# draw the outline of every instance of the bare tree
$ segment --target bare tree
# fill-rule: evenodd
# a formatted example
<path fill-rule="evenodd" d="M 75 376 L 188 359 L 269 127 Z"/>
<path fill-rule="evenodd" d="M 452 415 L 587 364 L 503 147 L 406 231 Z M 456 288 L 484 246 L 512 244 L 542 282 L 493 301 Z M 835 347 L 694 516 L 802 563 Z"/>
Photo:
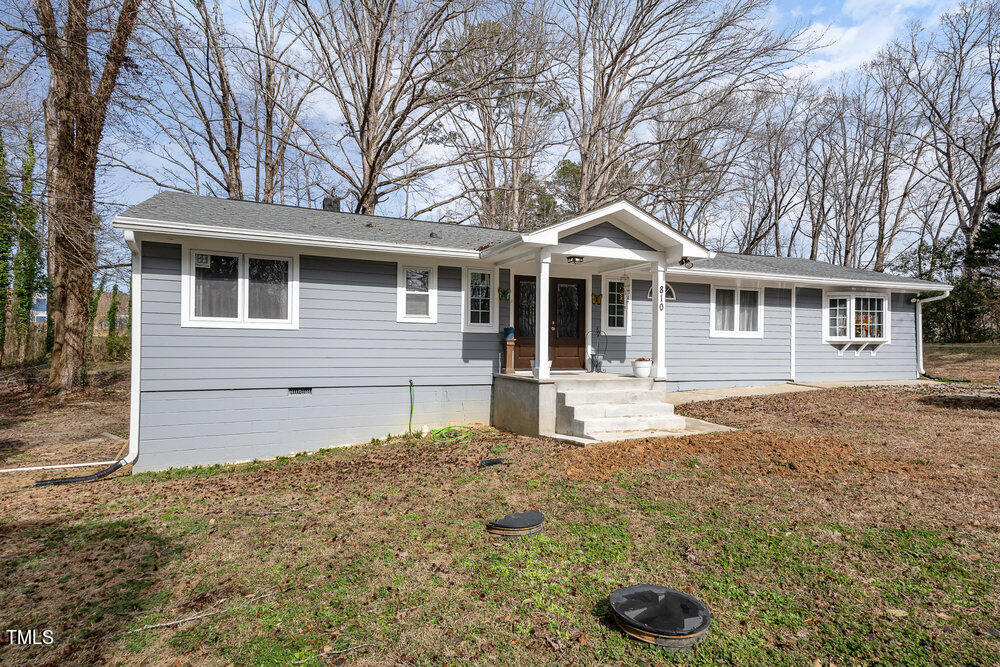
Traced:
<path fill-rule="evenodd" d="M 755 254 L 765 250 L 767 243 L 776 255 L 784 255 L 786 243 L 792 244 L 791 233 L 783 234 L 783 226 L 795 209 L 802 207 L 802 138 L 800 129 L 803 105 L 810 100 L 808 87 L 796 82 L 789 89 L 782 88 L 757 96 L 757 103 L 742 106 L 762 108 L 750 118 L 750 127 L 745 142 L 749 149 L 735 178 L 739 205 L 742 215 L 733 215 L 733 238 L 740 253 Z"/>
<path fill-rule="evenodd" d="M 331 100 L 341 117 L 342 131 L 328 146 L 326 137 L 308 129 L 310 154 L 322 159 L 347 185 L 358 213 L 373 213 L 380 202 L 446 166 L 453 166 L 470 157 L 438 154 L 429 149 L 439 124 L 461 100 L 471 98 L 509 64 L 505 58 L 493 58 L 493 53 L 515 53 L 497 41 L 497 33 L 467 29 L 477 21 L 476 5 L 468 0 L 321 0 L 317 9 L 299 0 L 300 18 L 308 49 L 321 71 L 314 80 Z M 474 60 L 493 65 L 457 85 L 443 85 L 453 77 L 460 62 Z"/>
<path fill-rule="evenodd" d="M 249 28 L 238 33 L 228 28 L 219 2 L 210 7 L 202 0 L 166 0 L 153 6 L 144 18 L 140 50 L 149 70 L 143 96 L 135 95 L 139 123 L 135 140 L 158 158 L 156 171 L 144 170 L 133 162 L 110 153 L 105 156 L 113 164 L 151 179 L 162 187 L 183 189 L 231 198 L 273 202 L 281 181 L 281 170 L 296 163 L 284 159 L 304 105 L 313 86 L 293 69 L 302 65 L 295 52 L 300 46 L 288 20 L 293 10 L 273 0 L 243 0 L 239 6 Z M 244 185 L 247 178 L 253 178 L 252 189 Z"/>
<path fill-rule="evenodd" d="M 479 52 L 461 60 L 446 85 L 465 87 L 469 95 L 453 107 L 444 121 L 442 142 L 459 154 L 472 158 L 457 165 L 456 171 L 461 187 L 460 197 L 469 207 L 480 225 L 515 230 L 528 230 L 552 221 L 545 216 L 554 211 L 543 183 L 558 162 L 548 153 L 564 142 L 552 73 L 552 55 L 561 47 L 550 35 L 548 12 L 551 8 L 543 1 L 528 3 L 516 0 L 505 6 L 502 17 L 475 25 L 471 30 L 496 32 L 495 41 L 504 45 L 505 52 L 494 52 L 490 61 L 482 61 Z M 468 89 L 468 83 L 483 80 L 484 86 Z"/>
<path fill-rule="evenodd" d="M 656 121 L 675 118 L 696 107 L 704 113 L 706 100 L 723 105 L 736 91 L 756 86 L 796 58 L 800 52 L 790 33 L 775 33 L 765 24 L 766 0 L 736 0 L 724 3 L 707 0 L 561 0 L 560 27 L 571 47 L 563 60 L 565 118 L 582 167 L 578 209 L 585 211 L 627 194 L 621 190 L 623 170 L 644 173 L 656 155 L 657 138 L 651 130 L 642 132 Z"/>
<path fill-rule="evenodd" d="M 95 220 L 94 198 L 98 152 L 109 108 L 122 71 L 139 8 L 139 0 L 129 0 L 93 7 L 89 0 L 69 0 L 64 8 L 57 8 L 48 0 L 36 0 L 33 13 L 2 22 L 5 30 L 26 36 L 44 55 L 49 77 L 45 106 L 46 165 L 51 277 L 53 284 L 52 309 L 55 337 L 49 381 L 50 387 L 57 390 L 71 389 L 83 363 L 95 256 Z"/>
<path fill-rule="evenodd" d="M 959 229 L 970 244 L 978 233 L 988 200 L 1000 190 L 1000 43 L 1000 5 L 995 1 L 973 1 L 943 15 L 936 29 L 932 31 L 914 25 L 906 42 L 894 44 L 887 58 L 896 68 L 901 79 L 917 96 L 923 127 L 911 135 L 930 150 L 933 159 L 927 166 L 922 159 L 915 163 L 926 175 L 947 187 Z"/>

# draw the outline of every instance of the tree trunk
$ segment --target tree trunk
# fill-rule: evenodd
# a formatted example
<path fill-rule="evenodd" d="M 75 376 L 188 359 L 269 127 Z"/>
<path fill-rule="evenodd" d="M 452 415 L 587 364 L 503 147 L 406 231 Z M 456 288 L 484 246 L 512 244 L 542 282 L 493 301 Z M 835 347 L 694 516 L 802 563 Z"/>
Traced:
<path fill-rule="evenodd" d="M 65 178 L 54 184 L 56 193 L 77 192 L 77 196 L 71 199 L 64 196 L 57 199 L 51 218 L 54 227 L 53 244 L 50 250 L 53 267 L 53 318 L 54 338 L 49 383 L 50 389 L 63 390 L 71 389 L 83 365 L 89 310 L 89 303 L 95 261 L 93 204 L 94 172 L 91 171 L 88 178 L 71 183 Z M 57 173 L 65 174 L 68 170 L 58 168 Z M 77 188 L 91 194 L 80 193 Z"/>

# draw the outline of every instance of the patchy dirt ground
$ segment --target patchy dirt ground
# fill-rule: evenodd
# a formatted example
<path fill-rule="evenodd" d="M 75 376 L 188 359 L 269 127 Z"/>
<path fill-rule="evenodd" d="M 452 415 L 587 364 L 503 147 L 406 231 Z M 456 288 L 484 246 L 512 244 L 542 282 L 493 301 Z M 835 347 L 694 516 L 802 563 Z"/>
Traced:
<path fill-rule="evenodd" d="M 129 381 L 127 375 L 109 373 L 97 377 L 91 386 L 65 397 L 47 395 L 40 382 L 0 382 L 0 468 L 38 466 L 113 459 L 125 442 L 103 434 L 108 433 L 119 438 L 127 438 L 129 414 Z M 5 482 L 0 475 L 0 490 Z"/>
<path fill-rule="evenodd" d="M 684 413 L 741 428 L 740 432 L 606 444 L 586 449 L 479 428 L 466 440 L 445 444 L 405 439 L 239 466 L 216 466 L 131 476 L 122 473 L 93 484 L 32 489 L 30 475 L 16 474 L 1 497 L 0 627 L 52 629 L 57 640 L 51 647 L 0 646 L 0 661 L 11 663 L 327 663 L 343 659 L 361 663 L 663 663 L 675 660 L 662 651 L 625 638 L 610 625 L 606 595 L 617 587 L 648 580 L 690 590 L 710 606 L 715 624 L 707 640 L 683 661 L 698 664 L 907 663 L 998 664 L 1000 648 L 1000 396 L 990 388 L 940 385 L 926 389 L 873 388 L 820 391 L 685 405 Z M 521 542 L 492 541 L 482 529 L 486 519 L 534 507 L 548 516 L 544 534 Z M 513 465 L 479 469 L 480 459 L 510 457 Z"/>
<path fill-rule="evenodd" d="M 996 385 L 1000 374 L 1000 343 L 986 344 L 926 344 L 924 351 L 926 371 L 936 376 L 957 379 L 964 379 Z"/>

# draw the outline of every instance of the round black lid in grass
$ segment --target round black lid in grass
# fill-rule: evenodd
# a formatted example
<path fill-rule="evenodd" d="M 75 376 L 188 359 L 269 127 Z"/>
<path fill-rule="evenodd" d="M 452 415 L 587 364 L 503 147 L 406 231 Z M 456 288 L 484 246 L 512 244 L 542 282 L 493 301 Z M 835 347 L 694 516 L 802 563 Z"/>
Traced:
<path fill-rule="evenodd" d="M 711 621 L 710 611 L 697 599 L 683 592 L 661 586 L 646 584 L 638 584 L 614 591 L 610 596 L 610 604 L 613 612 L 624 622 L 636 628 L 653 634 L 672 636 L 685 636 L 698 633 L 706 629 Z"/>
<path fill-rule="evenodd" d="M 541 524 L 544 520 L 544 515 L 537 510 L 531 510 L 526 512 L 509 514 L 501 519 L 490 521 L 488 525 L 500 528 L 515 529 L 520 529 L 532 527 Z"/>

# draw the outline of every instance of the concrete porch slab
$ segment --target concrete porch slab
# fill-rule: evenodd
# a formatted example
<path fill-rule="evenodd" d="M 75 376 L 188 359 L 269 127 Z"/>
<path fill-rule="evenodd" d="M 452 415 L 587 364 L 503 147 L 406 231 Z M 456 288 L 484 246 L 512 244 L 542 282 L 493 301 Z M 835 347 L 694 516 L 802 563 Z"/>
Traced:
<path fill-rule="evenodd" d="M 738 430 L 734 428 L 690 417 L 684 417 L 685 425 L 682 430 L 674 431 L 651 431 L 647 433 L 625 437 L 588 438 L 554 433 L 542 433 L 540 437 L 582 446 L 605 442 L 618 442 L 627 440 L 651 437 L 664 438 L 689 436 L 717 432 L 726 432 Z"/>

